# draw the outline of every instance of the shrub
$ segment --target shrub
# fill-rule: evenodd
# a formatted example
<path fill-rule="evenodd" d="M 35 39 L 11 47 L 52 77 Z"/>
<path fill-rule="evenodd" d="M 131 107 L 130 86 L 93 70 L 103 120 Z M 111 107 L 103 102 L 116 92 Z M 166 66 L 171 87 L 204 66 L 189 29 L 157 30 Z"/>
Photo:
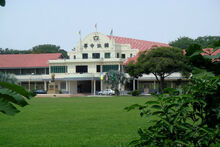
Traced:
<path fill-rule="evenodd" d="M 131 146 L 172 146 L 170 147 L 179 146 L 210 146 L 220 142 L 220 133 L 219 124 L 220 114 L 219 110 L 220 106 L 219 104 L 220 96 L 219 92 L 220 82 L 220 78 L 213 75 L 213 74 L 207 72 L 203 72 L 195 75 L 191 78 L 191 82 L 184 94 L 182 89 L 166 89 L 170 92 L 160 95 L 154 95 L 155 99 L 154 101 L 148 101 L 143 105 L 135 104 L 129 107 L 124 108 L 128 111 L 135 108 L 139 108 L 141 117 L 146 117 L 151 120 L 151 124 L 147 128 L 139 129 L 138 133 L 140 138 L 131 142 Z"/>
<path fill-rule="evenodd" d="M 133 90 L 131 93 L 132 96 L 139 96 L 141 93 L 141 91 L 139 90 Z"/>

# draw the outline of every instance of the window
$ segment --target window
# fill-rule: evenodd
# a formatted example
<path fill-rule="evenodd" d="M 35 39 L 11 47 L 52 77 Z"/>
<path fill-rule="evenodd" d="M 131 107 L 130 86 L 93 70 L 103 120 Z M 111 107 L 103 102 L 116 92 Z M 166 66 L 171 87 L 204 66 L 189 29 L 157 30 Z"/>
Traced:
<path fill-rule="evenodd" d="M 83 59 L 88 59 L 88 53 L 83 53 L 82 56 Z"/>
<path fill-rule="evenodd" d="M 105 65 L 101 66 L 103 67 L 103 72 L 107 72 L 111 70 L 118 70 L 119 66 L 117 65 Z"/>
<path fill-rule="evenodd" d="M 88 66 L 87 65 L 83 65 L 81 66 L 76 66 L 76 73 L 87 73 L 88 71 Z"/>
<path fill-rule="evenodd" d="M 121 58 L 125 59 L 126 57 L 126 55 L 125 54 L 121 54 Z"/>
<path fill-rule="evenodd" d="M 117 58 L 120 58 L 120 54 L 118 52 L 117 54 Z"/>
<path fill-rule="evenodd" d="M 51 68 L 51 73 L 66 73 L 67 71 L 67 66 L 53 66 L 49 67 Z"/>
<path fill-rule="evenodd" d="M 104 46 L 106 48 L 110 47 L 109 46 L 109 43 L 105 43 Z"/>
<path fill-rule="evenodd" d="M 99 72 L 100 72 L 100 65 L 96 65 L 96 71 Z"/>
<path fill-rule="evenodd" d="M 74 59 L 76 59 L 76 56 L 74 54 Z"/>
<path fill-rule="evenodd" d="M 84 44 L 84 48 L 87 48 L 88 46 L 88 44 Z"/>
<path fill-rule="evenodd" d="M 97 44 L 97 48 L 101 48 L 101 44 Z"/>
<path fill-rule="evenodd" d="M 105 53 L 105 58 L 110 58 L 110 53 Z"/>
<path fill-rule="evenodd" d="M 99 59 L 100 57 L 100 53 L 93 53 L 92 56 L 93 59 Z"/>
<path fill-rule="evenodd" d="M 90 47 L 93 48 L 94 46 L 94 44 L 90 44 Z"/>
<path fill-rule="evenodd" d="M 130 57 L 132 57 L 132 54 L 130 54 Z"/>

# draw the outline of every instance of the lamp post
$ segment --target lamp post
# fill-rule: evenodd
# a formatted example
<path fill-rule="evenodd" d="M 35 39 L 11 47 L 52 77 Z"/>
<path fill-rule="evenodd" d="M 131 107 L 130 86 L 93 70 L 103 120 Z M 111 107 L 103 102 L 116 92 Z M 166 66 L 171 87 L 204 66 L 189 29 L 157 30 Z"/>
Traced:
<path fill-rule="evenodd" d="M 29 78 L 29 91 L 31 91 L 31 76 L 35 74 L 33 73 L 32 72 Z"/>

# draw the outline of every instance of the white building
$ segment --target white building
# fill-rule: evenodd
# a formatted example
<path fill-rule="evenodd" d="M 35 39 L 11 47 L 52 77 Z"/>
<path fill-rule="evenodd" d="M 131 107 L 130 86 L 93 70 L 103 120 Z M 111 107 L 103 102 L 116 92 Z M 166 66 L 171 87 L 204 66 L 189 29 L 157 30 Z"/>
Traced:
<path fill-rule="evenodd" d="M 105 74 L 108 70 L 118 70 L 124 72 L 124 63 L 133 58 L 136 58 L 136 56 L 140 51 L 147 50 L 154 46 L 169 46 L 169 45 L 161 43 L 132 39 L 128 38 L 105 35 L 101 33 L 97 32 L 93 32 L 85 37 L 83 40 L 79 41 L 77 46 L 70 52 L 68 54 L 70 58 L 68 59 L 49 60 L 50 73 L 55 73 L 55 78 L 59 86 L 59 88 L 62 92 L 67 93 L 73 94 L 80 93 L 94 93 L 101 90 L 111 88 L 111 86 L 106 84 L 101 80 L 101 76 Z M 124 86 L 120 86 L 120 90 L 130 90 L 135 89 L 135 87 L 144 91 L 147 93 L 152 89 L 157 89 L 157 85 L 156 80 L 154 76 L 150 74 L 151 75 L 146 75 Z M 167 79 L 172 81 L 180 78 L 180 74 L 174 74 Z M 171 87 L 175 87 L 174 82 L 169 82 Z"/>
<path fill-rule="evenodd" d="M 55 73 L 55 80 L 61 93 L 72 94 L 82 93 L 89 94 L 93 94 L 97 91 L 103 90 L 111 87 L 110 85 L 106 85 L 100 77 L 110 70 L 118 70 L 124 72 L 124 65 L 129 61 L 137 58 L 140 51 L 148 50 L 155 46 L 170 46 L 166 44 L 148 41 L 113 36 L 105 35 L 98 32 L 93 32 L 85 37 L 83 40 L 79 41 L 76 47 L 68 53 L 70 59 L 63 59 L 60 53 L 50 54 L 28 54 L 6 55 L 0 55 L 0 71 L 6 73 L 14 73 L 20 82 L 21 85 L 30 90 L 39 89 L 48 90 L 48 84 L 51 79 L 51 74 Z M 148 93 L 153 90 L 158 89 L 158 85 L 153 74 L 145 75 L 137 79 L 131 79 L 131 82 L 126 84 L 125 86 L 120 86 L 120 90 L 127 90 L 140 89 L 145 92 Z M 176 73 L 166 78 L 166 85 L 169 87 L 177 87 L 180 83 L 177 79 L 181 78 L 180 74 Z"/>

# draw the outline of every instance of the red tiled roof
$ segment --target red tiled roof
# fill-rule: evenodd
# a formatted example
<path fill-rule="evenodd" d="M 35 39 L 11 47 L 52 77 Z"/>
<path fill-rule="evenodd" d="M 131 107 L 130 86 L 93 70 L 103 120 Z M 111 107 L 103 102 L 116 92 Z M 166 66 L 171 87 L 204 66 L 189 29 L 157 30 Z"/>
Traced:
<path fill-rule="evenodd" d="M 141 40 L 129 38 L 114 36 L 106 35 L 111 39 L 112 36 L 113 38 L 114 39 L 116 43 L 123 44 L 130 44 L 132 49 L 139 49 L 139 51 L 142 51 L 147 50 L 155 46 L 159 46 L 157 47 L 164 46 L 169 46 L 168 44 L 156 42 Z"/>
<path fill-rule="evenodd" d="M 220 48 L 215 51 L 213 51 L 213 48 L 206 48 L 202 50 L 205 52 L 200 54 L 203 55 L 212 55 L 210 56 L 217 55 L 219 52 L 220 54 Z"/>
<path fill-rule="evenodd" d="M 130 44 L 132 50 L 133 49 L 138 49 L 139 51 L 139 52 L 135 57 L 131 57 L 126 60 L 124 64 L 126 65 L 127 64 L 131 61 L 136 61 L 138 57 L 140 52 L 143 51 L 151 49 L 153 47 L 160 47 L 162 46 L 169 47 L 169 45 L 164 43 L 155 42 L 142 40 L 128 38 L 115 36 L 106 35 L 111 39 L 113 36 L 113 40 L 114 39 L 116 43 L 123 44 Z"/>
<path fill-rule="evenodd" d="M 48 60 L 54 60 L 60 58 L 61 58 L 62 54 L 60 53 L 47 53 L 45 54 L 12 54 L 0 55 L 0 68 L 22 68 L 39 67 L 49 67 Z"/>
<path fill-rule="evenodd" d="M 207 48 L 203 49 L 204 52 L 200 54 L 204 56 L 205 55 L 213 56 L 219 54 L 220 52 L 220 48 L 214 51 L 213 48 Z M 220 59 L 212 59 L 212 62 L 220 61 Z"/>

